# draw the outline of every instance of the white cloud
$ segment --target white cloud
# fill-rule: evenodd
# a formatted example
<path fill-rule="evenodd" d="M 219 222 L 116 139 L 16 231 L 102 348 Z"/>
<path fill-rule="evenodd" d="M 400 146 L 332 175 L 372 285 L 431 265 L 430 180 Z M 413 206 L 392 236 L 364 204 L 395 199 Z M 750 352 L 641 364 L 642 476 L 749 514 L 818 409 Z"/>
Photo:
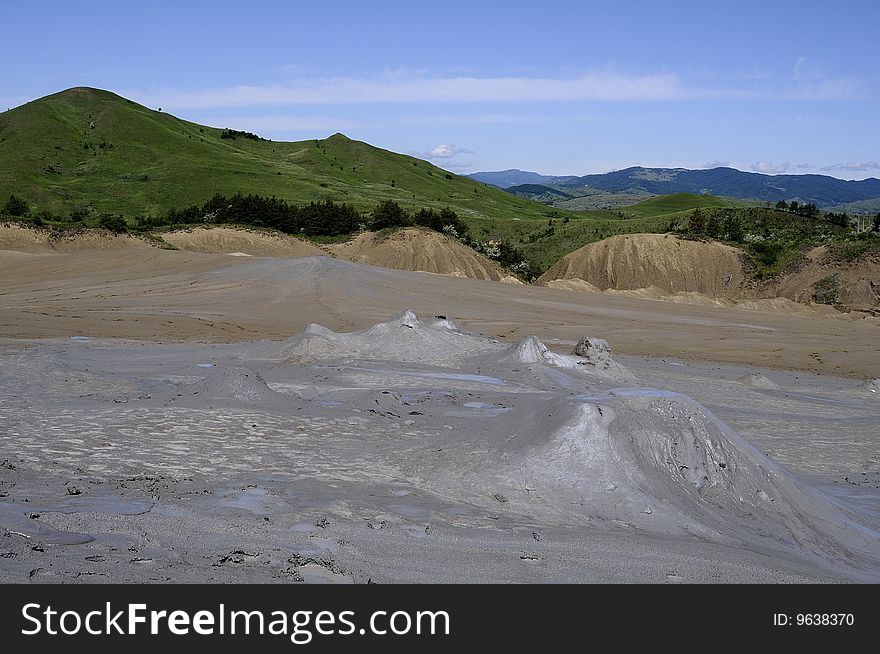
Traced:
<path fill-rule="evenodd" d="M 751 170 L 757 172 L 767 174 L 782 174 L 792 168 L 792 164 L 785 162 L 777 164 L 772 162 L 760 161 L 750 165 Z"/>
<path fill-rule="evenodd" d="M 607 72 L 594 73 L 566 79 L 523 77 L 426 77 L 394 72 L 379 76 L 364 78 L 299 78 L 287 84 L 265 85 L 245 85 L 199 91 L 181 91 L 169 89 L 130 90 L 122 94 L 148 106 L 161 106 L 168 111 L 221 107 L 315 105 L 331 105 L 369 103 L 427 103 L 431 102 L 464 103 L 491 102 L 495 103 L 666 100 L 687 98 L 693 94 L 684 88 L 677 76 L 666 74 L 630 76 Z"/>
<path fill-rule="evenodd" d="M 795 173 L 795 171 L 826 172 L 833 172 L 837 171 L 848 172 L 865 172 L 875 170 L 880 170 L 880 162 L 873 161 L 857 162 L 839 163 L 822 166 L 808 163 L 794 163 L 786 162 L 778 163 L 763 161 L 752 163 L 749 167 L 753 171 L 768 174 L 781 174 L 789 172 Z"/>
<path fill-rule="evenodd" d="M 440 144 L 426 152 L 409 152 L 408 154 L 419 158 L 432 160 L 443 159 L 450 159 L 460 154 L 473 154 L 472 150 L 457 147 L 451 144 Z"/>
<path fill-rule="evenodd" d="M 865 162 L 853 162 L 833 164 L 821 168 L 822 171 L 834 171 L 857 172 L 863 172 L 876 170 L 880 170 L 880 162 L 872 161 Z"/>
<path fill-rule="evenodd" d="M 701 99 L 839 100 L 858 96 L 862 85 L 854 78 L 825 78 L 802 59 L 795 67 L 794 80 L 760 89 L 730 88 L 701 88 L 686 86 L 679 75 L 667 73 L 629 75 L 606 69 L 564 78 L 517 76 L 479 77 L 465 74 L 440 76 L 431 76 L 422 71 L 395 70 L 364 77 L 308 77 L 302 75 L 286 83 L 262 85 L 240 85 L 222 88 L 187 91 L 170 88 L 133 89 L 121 93 L 147 106 L 161 106 L 169 111 L 236 107 L 317 105 L 451 103 L 487 103 L 504 104 L 538 102 L 551 103 L 606 101 L 624 102 Z"/>
<path fill-rule="evenodd" d="M 712 162 L 706 163 L 702 165 L 702 169 L 709 169 L 721 167 L 730 167 L 730 161 L 714 161 Z"/>
<path fill-rule="evenodd" d="M 450 158 L 462 153 L 471 153 L 473 151 L 457 148 L 453 145 L 447 144 L 440 144 L 429 151 L 429 155 L 433 158 Z"/>

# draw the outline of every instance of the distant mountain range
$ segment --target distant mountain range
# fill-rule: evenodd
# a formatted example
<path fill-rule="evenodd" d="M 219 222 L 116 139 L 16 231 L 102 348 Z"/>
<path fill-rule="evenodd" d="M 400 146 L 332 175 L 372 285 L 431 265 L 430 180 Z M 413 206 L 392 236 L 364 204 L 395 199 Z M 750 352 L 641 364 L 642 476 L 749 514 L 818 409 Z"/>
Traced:
<path fill-rule="evenodd" d="M 515 169 L 497 172 L 480 172 L 469 175 L 472 179 L 507 189 L 524 185 L 540 185 L 574 193 L 593 190 L 615 193 L 637 193 L 663 195 L 679 193 L 708 194 L 745 200 L 776 201 L 780 200 L 813 203 L 820 207 L 829 207 L 880 200 L 880 180 L 874 178 L 858 181 L 849 181 L 823 175 L 771 175 L 745 172 L 727 167 L 698 170 L 675 168 L 654 168 L 633 167 L 607 173 L 582 176 L 547 176 Z M 512 191 L 523 196 L 521 187 Z"/>

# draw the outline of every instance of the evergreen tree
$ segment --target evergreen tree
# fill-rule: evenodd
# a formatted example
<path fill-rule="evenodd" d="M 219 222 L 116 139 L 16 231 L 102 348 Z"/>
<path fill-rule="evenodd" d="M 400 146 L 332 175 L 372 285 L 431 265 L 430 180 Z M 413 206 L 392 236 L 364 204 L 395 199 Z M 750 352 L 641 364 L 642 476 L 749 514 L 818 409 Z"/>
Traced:
<path fill-rule="evenodd" d="M 721 224 L 715 213 L 711 213 L 706 223 L 706 234 L 712 238 L 718 238 L 721 234 Z"/>
<path fill-rule="evenodd" d="M 377 205 L 372 214 L 371 228 L 375 230 L 413 225 L 410 217 L 402 207 L 396 202 L 389 199 Z"/>
<path fill-rule="evenodd" d="M 27 201 L 20 197 L 13 194 L 11 194 L 4 208 L 3 213 L 11 216 L 20 217 L 24 216 L 28 213 L 29 205 Z"/>
<path fill-rule="evenodd" d="M 738 242 L 743 240 L 743 233 L 742 224 L 739 218 L 731 214 L 725 218 L 723 227 L 727 240 Z"/>
<path fill-rule="evenodd" d="M 699 208 L 695 208 L 692 213 L 689 222 L 688 231 L 695 234 L 703 234 L 706 229 L 706 219 L 702 212 Z"/>

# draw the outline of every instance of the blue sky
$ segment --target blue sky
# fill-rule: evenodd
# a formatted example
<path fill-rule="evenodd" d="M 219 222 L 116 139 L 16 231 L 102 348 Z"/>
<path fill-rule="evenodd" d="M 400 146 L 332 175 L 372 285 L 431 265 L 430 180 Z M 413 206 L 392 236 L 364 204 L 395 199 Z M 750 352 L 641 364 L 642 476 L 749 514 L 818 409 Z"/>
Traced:
<path fill-rule="evenodd" d="M 104 88 L 195 122 L 252 131 L 280 141 L 324 137 L 338 131 L 387 149 L 421 156 L 455 172 L 520 168 L 550 174 L 587 174 L 637 165 L 698 168 L 719 165 L 770 173 L 822 173 L 850 179 L 880 176 L 880 51 L 876 48 L 880 9 L 876 2 L 675 2 L 434 2 L 198 2 L 154 0 L 150 3 L 92 2 L 6 3 L 0 69 L 0 107 L 7 108 L 78 84 Z"/>

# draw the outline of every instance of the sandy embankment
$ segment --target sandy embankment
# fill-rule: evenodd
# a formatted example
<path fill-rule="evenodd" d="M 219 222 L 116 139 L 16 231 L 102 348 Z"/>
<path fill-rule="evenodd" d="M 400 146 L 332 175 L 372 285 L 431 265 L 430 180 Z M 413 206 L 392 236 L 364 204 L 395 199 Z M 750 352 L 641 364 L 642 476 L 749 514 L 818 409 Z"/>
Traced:
<path fill-rule="evenodd" d="M 224 227 L 198 228 L 161 233 L 162 240 L 182 250 L 205 253 L 273 257 L 293 257 L 329 255 L 343 260 L 400 270 L 436 273 L 458 277 L 515 283 L 522 283 L 484 256 L 449 237 L 429 230 L 409 228 L 381 236 L 374 232 L 364 232 L 345 242 L 320 246 L 305 240 L 271 231 Z"/>
<path fill-rule="evenodd" d="M 326 254 L 321 248 L 305 240 L 272 231 L 225 227 L 210 228 L 198 227 L 192 229 L 166 232 L 159 235 L 163 240 L 181 250 L 204 253 L 242 255 L 273 257 L 288 257 L 313 256 Z"/>
<path fill-rule="evenodd" d="M 866 260 L 851 264 L 829 261 L 825 247 L 816 248 L 809 253 L 808 262 L 798 270 L 759 284 L 746 284 L 740 251 L 720 243 L 683 240 L 671 235 L 636 234 L 617 236 L 584 246 L 562 258 L 537 280 L 537 284 L 553 288 L 706 306 L 737 306 L 743 309 L 759 311 L 779 311 L 847 320 L 864 319 L 864 314 L 842 313 L 830 305 L 813 301 L 823 280 L 833 279 L 837 289 L 836 304 L 849 310 L 874 313 L 880 308 L 880 261 Z"/>
<path fill-rule="evenodd" d="M 683 240 L 670 235 L 639 234 L 616 236 L 589 244 L 563 257 L 538 279 L 538 285 L 545 285 L 554 280 L 578 279 L 587 281 L 600 291 L 609 289 L 628 290 L 655 288 L 669 296 L 677 292 L 698 293 L 712 297 L 729 297 L 737 292 L 745 277 L 738 250 L 722 244 Z"/>
<path fill-rule="evenodd" d="M 141 239 L 128 235 L 114 235 L 104 230 L 86 230 L 67 232 L 56 232 L 45 229 L 37 229 L 9 223 L 0 223 L 0 252 L 5 251 L 39 254 L 44 253 L 54 253 L 77 252 L 93 250 L 114 250 L 138 248 L 148 248 L 151 246 Z"/>
<path fill-rule="evenodd" d="M 399 270 L 429 272 L 465 278 L 496 281 L 517 284 L 521 282 L 500 268 L 490 259 L 446 235 L 423 229 L 407 228 L 385 236 L 372 232 L 362 233 L 350 241 L 330 246 L 329 250 L 337 257 L 344 260 Z"/>

